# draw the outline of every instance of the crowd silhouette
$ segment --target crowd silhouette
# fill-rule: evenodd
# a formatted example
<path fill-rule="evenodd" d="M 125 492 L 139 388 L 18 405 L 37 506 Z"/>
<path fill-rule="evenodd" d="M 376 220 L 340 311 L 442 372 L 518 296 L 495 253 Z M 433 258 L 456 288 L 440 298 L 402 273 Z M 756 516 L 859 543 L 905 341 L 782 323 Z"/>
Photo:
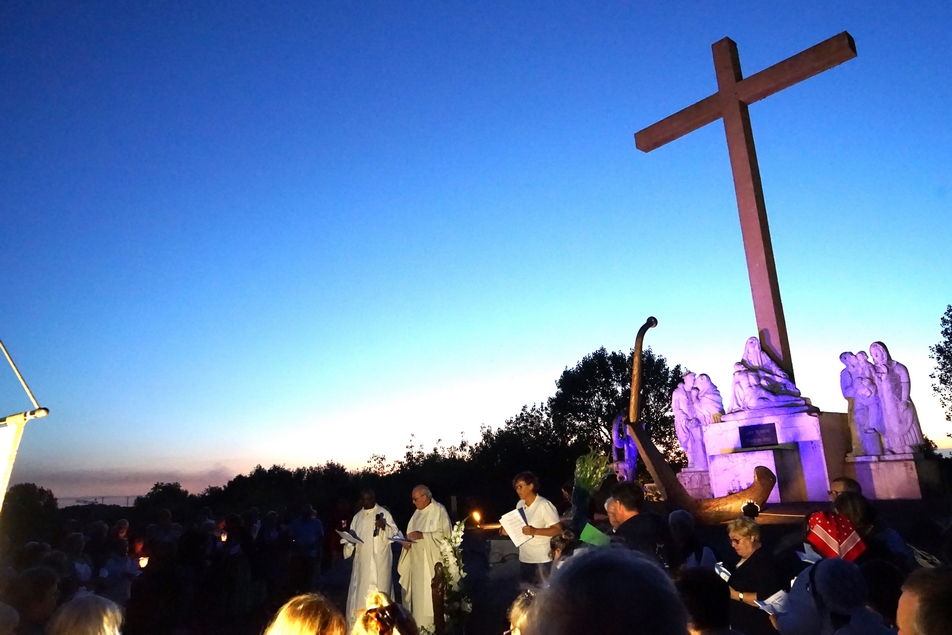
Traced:
<path fill-rule="evenodd" d="M 840 479 L 832 484 L 830 505 L 805 517 L 801 529 L 766 532 L 754 517 L 741 516 L 724 527 L 698 529 L 689 513 L 679 509 L 666 516 L 658 503 L 649 503 L 638 483 L 622 482 L 612 489 L 601 528 L 608 545 L 580 541 L 553 512 L 538 516 L 549 548 L 546 565 L 525 576 L 503 624 L 494 633 L 534 634 L 589 633 L 796 635 L 803 633 L 937 635 L 952 633 L 952 574 L 949 559 L 952 534 L 948 528 L 934 556 L 911 547 L 881 517 L 853 480 Z M 249 510 L 217 517 L 208 507 L 191 518 L 178 519 L 165 509 L 141 528 L 122 519 L 114 523 L 69 521 L 52 536 L 20 545 L 4 543 L 0 558 L 0 635 L 103 635 L 282 634 L 418 633 L 417 626 L 398 598 L 374 592 L 349 629 L 343 613 L 348 575 L 336 529 L 347 530 L 347 510 L 335 510 L 323 520 L 310 504 L 291 512 Z M 538 483 L 530 473 L 521 473 L 515 481 L 534 490 Z M 527 508 L 544 499 L 517 490 Z M 541 536 L 531 525 L 527 534 Z M 485 609 L 475 602 L 474 613 Z"/>

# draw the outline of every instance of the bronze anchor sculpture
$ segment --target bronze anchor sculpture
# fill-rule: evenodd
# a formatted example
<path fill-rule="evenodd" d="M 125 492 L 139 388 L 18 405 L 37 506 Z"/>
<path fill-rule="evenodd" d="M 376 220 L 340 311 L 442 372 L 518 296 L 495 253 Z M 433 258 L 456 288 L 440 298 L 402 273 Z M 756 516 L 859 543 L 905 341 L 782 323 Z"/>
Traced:
<path fill-rule="evenodd" d="M 644 337 L 647 331 L 658 324 L 657 318 L 649 317 L 637 333 L 633 355 L 631 389 L 627 428 L 649 472 L 662 495 L 673 508 L 686 510 L 693 515 L 697 522 L 704 524 L 714 524 L 726 522 L 741 515 L 743 506 L 752 501 L 762 508 L 778 480 L 771 470 L 762 466 L 755 467 L 753 483 L 746 489 L 724 497 L 700 500 L 693 497 L 687 492 L 648 435 L 640 418 L 641 357 Z"/>

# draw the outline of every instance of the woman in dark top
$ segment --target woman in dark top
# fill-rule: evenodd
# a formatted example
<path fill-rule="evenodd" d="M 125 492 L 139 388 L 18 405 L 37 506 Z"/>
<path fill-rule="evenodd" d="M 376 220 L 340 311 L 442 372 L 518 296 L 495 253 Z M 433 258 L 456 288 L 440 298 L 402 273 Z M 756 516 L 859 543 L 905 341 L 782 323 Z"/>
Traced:
<path fill-rule="evenodd" d="M 756 601 L 766 599 L 787 586 L 780 578 L 779 571 L 768 551 L 762 548 L 760 540 L 760 526 L 750 518 L 743 516 L 728 523 L 728 533 L 731 544 L 741 559 L 735 567 L 729 580 L 731 603 L 731 628 L 747 635 L 776 635 L 777 631 L 770 622 L 768 614 L 756 606 Z"/>

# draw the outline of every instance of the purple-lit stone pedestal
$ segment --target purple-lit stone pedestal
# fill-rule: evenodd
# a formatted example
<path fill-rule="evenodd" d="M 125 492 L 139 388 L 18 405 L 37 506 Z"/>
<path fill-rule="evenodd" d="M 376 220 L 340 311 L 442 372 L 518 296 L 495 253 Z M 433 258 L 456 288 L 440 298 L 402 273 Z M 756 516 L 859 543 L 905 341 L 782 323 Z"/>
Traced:
<path fill-rule="evenodd" d="M 685 489 L 693 498 L 700 499 L 707 499 L 712 498 L 711 478 L 708 469 L 702 468 L 684 468 L 677 474 L 677 478 Z"/>
<path fill-rule="evenodd" d="M 854 471 L 854 478 L 860 483 L 864 495 L 872 499 L 921 499 L 922 495 L 920 486 L 916 458 L 922 458 L 912 454 L 846 457 L 847 472 Z"/>
<path fill-rule="evenodd" d="M 712 493 L 716 497 L 744 488 L 752 482 L 754 469 L 758 464 L 767 467 L 777 475 L 778 483 L 768 502 L 828 501 L 829 479 L 817 409 L 811 406 L 794 407 L 779 407 L 737 412 L 724 415 L 720 422 L 712 423 L 705 427 L 704 439 L 709 457 Z M 759 431 L 775 429 L 776 435 L 759 435 L 764 441 L 755 441 L 753 447 L 744 447 L 741 441 L 741 429 L 749 426 L 758 426 Z M 753 435 L 745 434 L 748 446 Z"/>
<path fill-rule="evenodd" d="M 759 466 L 768 467 L 777 477 L 778 483 L 767 499 L 767 503 L 775 503 L 806 500 L 806 493 L 804 481 L 800 472 L 800 460 L 797 444 L 784 444 L 765 448 L 739 449 L 734 452 L 710 457 L 711 488 L 714 497 L 722 497 L 746 488 L 752 484 L 755 468 Z"/>

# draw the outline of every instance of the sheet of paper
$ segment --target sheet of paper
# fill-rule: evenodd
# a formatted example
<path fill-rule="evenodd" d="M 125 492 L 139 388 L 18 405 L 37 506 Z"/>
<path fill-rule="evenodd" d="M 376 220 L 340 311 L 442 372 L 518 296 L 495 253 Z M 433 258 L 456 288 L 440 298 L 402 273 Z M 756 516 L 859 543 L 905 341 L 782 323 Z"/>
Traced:
<path fill-rule="evenodd" d="M 392 542 L 400 544 L 412 544 L 416 542 L 405 537 L 401 532 L 397 532 L 396 534 L 388 539 Z"/>
<path fill-rule="evenodd" d="M 757 600 L 756 602 L 757 606 L 769 614 L 774 615 L 785 612 L 785 608 L 788 598 L 788 592 L 781 590 L 769 597 L 763 601 Z"/>
<path fill-rule="evenodd" d="M 596 546 L 604 546 L 610 544 L 610 538 L 605 534 L 590 524 L 586 524 L 581 533 L 579 541 Z"/>
<path fill-rule="evenodd" d="M 524 514 L 521 509 L 517 509 L 504 514 L 500 519 L 500 523 L 516 547 L 518 547 L 530 540 L 531 536 L 523 534 L 522 530 L 527 524 Z"/>
<path fill-rule="evenodd" d="M 810 543 L 803 543 L 804 547 L 804 551 L 797 551 L 798 557 L 803 561 L 809 563 L 815 563 L 823 559 L 823 556 L 817 552 Z"/>
<path fill-rule="evenodd" d="M 362 539 L 353 532 L 353 530 L 348 530 L 347 532 L 336 530 L 343 540 L 349 543 L 354 545 L 363 543 Z"/>
<path fill-rule="evenodd" d="M 724 581 L 729 581 L 731 574 L 729 570 L 725 567 L 724 567 L 722 563 L 718 562 L 715 566 L 715 571 Z"/>

